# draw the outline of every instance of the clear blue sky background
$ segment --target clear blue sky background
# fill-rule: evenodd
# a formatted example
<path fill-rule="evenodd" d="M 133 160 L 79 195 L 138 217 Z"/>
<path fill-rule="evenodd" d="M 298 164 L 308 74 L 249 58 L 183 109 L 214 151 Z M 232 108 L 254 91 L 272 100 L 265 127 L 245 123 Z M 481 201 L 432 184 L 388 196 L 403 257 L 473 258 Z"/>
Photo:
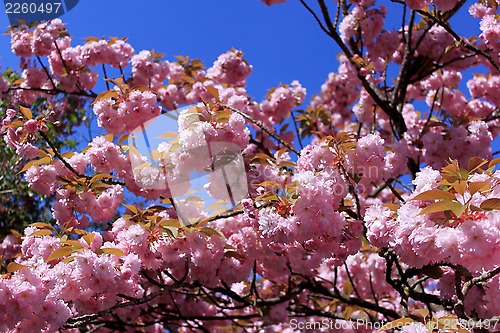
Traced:
<path fill-rule="evenodd" d="M 127 37 L 137 52 L 146 49 L 164 53 L 165 59 L 173 61 L 175 55 L 186 55 L 203 60 L 206 66 L 210 67 L 218 55 L 234 47 L 243 51 L 247 60 L 253 65 L 253 71 L 248 82 L 248 91 L 257 100 L 261 100 L 269 88 L 298 79 L 308 90 L 308 96 L 319 90 L 328 73 L 336 69 L 338 49 L 330 39 L 320 31 L 312 18 L 298 2 L 293 0 L 281 5 L 269 7 L 257 0 L 214 0 L 152 1 L 81 0 L 74 9 L 61 17 L 67 24 L 68 30 L 74 39 L 73 46 L 87 36 L 106 37 L 110 36 Z M 10 52 L 10 36 L 1 36 L 0 40 L 1 60 L 2 68 L 17 65 L 17 60 Z M 2 11 L 0 19 L 0 27 L 8 27 L 7 15 Z"/>

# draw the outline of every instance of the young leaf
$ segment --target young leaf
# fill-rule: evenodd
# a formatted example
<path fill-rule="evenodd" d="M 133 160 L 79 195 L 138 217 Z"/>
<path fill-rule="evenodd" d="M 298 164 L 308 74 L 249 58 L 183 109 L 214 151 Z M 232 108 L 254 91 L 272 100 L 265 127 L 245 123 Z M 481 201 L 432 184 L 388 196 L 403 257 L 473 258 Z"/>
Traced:
<path fill-rule="evenodd" d="M 462 181 L 452 187 L 459 193 L 459 194 L 464 195 L 467 185 L 465 181 Z"/>
<path fill-rule="evenodd" d="M 111 179 L 115 176 L 108 174 L 96 174 L 90 181 L 90 183 L 91 185 L 101 180 L 106 179 Z"/>
<path fill-rule="evenodd" d="M 170 226 L 163 226 L 163 227 L 168 234 L 174 238 L 177 238 L 178 236 L 178 228 Z"/>
<path fill-rule="evenodd" d="M 414 197 L 412 200 L 429 200 L 446 199 L 453 200 L 455 199 L 455 195 L 447 191 L 441 190 L 429 190 L 424 192 L 423 192 Z"/>
<path fill-rule="evenodd" d="M 25 268 L 29 267 L 15 262 L 12 262 L 8 264 L 7 268 L 7 272 L 10 273 L 17 271 L 24 268 Z"/>
<path fill-rule="evenodd" d="M 83 248 L 83 247 L 80 242 L 79 242 L 75 240 L 67 240 L 62 242 L 60 242 L 64 245 L 72 246 L 75 251 Z"/>
<path fill-rule="evenodd" d="M 55 230 L 53 226 L 49 224 L 42 222 L 38 222 L 28 225 L 35 227 L 39 229 L 46 229 Z"/>
<path fill-rule="evenodd" d="M 429 310 L 425 309 L 418 309 L 414 311 L 417 313 L 425 319 L 429 314 Z"/>
<path fill-rule="evenodd" d="M 213 236 L 211 235 L 218 236 L 225 238 L 224 234 L 218 230 L 213 228 L 205 227 L 203 227 L 199 230 L 208 236 Z"/>
<path fill-rule="evenodd" d="M 488 169 L 489 168 L 495 167 L 498 164 L 500 163 L 500 158 L 496 158 L 492 160 L 491 160 L 488 165 Z"/>
<path fill-rule="evenodd" d="M 179 228 L 182 226 L 180 222 L 178 220 L 172 219 L 168 219 L 160 222 L 159 225 L 163 227 L 170 227 Z"/>
<path fill-rule="evenodd" d="M 71 262 L 76 259 L 75 258 L 74 256 L 70 256 L 62 260 L 62 262 L 67 263 Z"/>
<path fill-rule="evenodd" d="M 94 233 L 90 233 L 82 237 L 89 246 L 90 246 L 94 239 L 95 235 Z"/>
<path fill-rule="evenodd" d="M 109 90 L 103 92 L 98 95 L 92 104 L 94 104 L 99 101 L 103 99 L 105 99 L 114 98 L 119 96 L 118 92 L 114 90 Z"/>
<path fill-rule="evenodd" d="M 450 210 L 450 205 L 452 202 L 448 200 L 443 200 L 432 203 L 431 205 L 430 205 L 422 209 L 419 215 L 430 214 L 430 213 L 441 212 L 446 210 Z"/>
<path fill-rule="evenodd" d="M 125 253 L 121 250 L 117 248 L 101 248 L 101 249 L 104 254 L 107 254 L 119 256 L 125 256 Z"/>
<path fill-rule="evenodd" d="M 136 214 L 138 214 L 138 212 L 137 208 L 133 205 L 125 205 L 125 207 L 133 213 Z"/>
<path fill-rule="evenodd" d="M 477 157 L 472 157 L 469 161 L 467 170 L 471 173 L 475 171 L 482 166 L 487 163 L 488 163 L 487 161 Z"/>
<path fill-rule="evenodd" d="M 210 94 L 214 97 L 215 97 L 216 100 L 219 100 L 220 98 L 218 89 L 212 86 L 205 86 L 205 87 Z"/>
<path fill-rule="evenodd" d="M 45 229 L 41 230 L 40 230 L 31 234 L 30 236 L 34 237 L 37 236 L 48 236 L 52 235 L 52 231 Z"/>
<path fill-rule="evenodd" d="M 487 181 L 473 182 L 469 183 L 469 191 L 471 195 L 473 195 L 477 192 L 479 191 L 483 191 L 489 188 L 489 180 L 485 180 Z"/>
<path fill-rule="evenodd" d="M 64 246 L 52 252 L 46 260 L 46 262 L 49 262 L 53 260 L 58 259 L 73 253 L 74 251 L 73 247 L 71 246 Z"/>
<path fill-rule="evenodd" d="M 32 113 L 30 109 L 22 106 L 19 106 L 21 112 L 25 118 L 29 120 L 33 118 L 33 117 Z"/>
<path fill-rule="evenodd" d="M 485 200 L 481 203 L 480 208 L 487 211 L 494 210 L 500 210 L 500 199 L 498 198 L 493 198 Z"/>

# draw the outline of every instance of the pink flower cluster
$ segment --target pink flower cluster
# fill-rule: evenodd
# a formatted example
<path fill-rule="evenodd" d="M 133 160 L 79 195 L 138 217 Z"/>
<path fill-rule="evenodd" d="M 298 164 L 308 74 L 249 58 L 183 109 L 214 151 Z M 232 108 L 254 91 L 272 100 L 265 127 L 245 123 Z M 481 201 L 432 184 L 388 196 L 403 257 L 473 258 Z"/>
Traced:
<path fill-rule="evenodd" d="M 487 76 L 477 75 L 475 77 L 467 82 L 467 86 L 473 98 L 484 98 L 488 102 L 492 103 L 496 107 L 500 107 L 500 99 L 496 92 L 500 87 L 500 75 L 491 75 Z M 483 117 L 489 114 L 488 111 L 492 112 L 491 111 L 492 106 L 485 108 L 478 108 L 474 107 L 475 105 L 469 109 L 472 111 L 475 109 L 481 110 L 484 115 Z"/>
<path fill-rule="evenodd" d="M 361 178 L 362 180 L 360 184 L 368 189 L 372 183 L 377 183 L 384 179 L 385 174 L 384 145 L 385 143 L 378 133 L 373 134 L 368 134 L 359 139 L 355 149 L 348 152 L 346 156 L 346 170 L 351 174 Z"/>
<path fill-rule="evenodd" d="M 55 41 L 58 47 L 51 52 L 48 56 L 48 60 L 52 74 L 56 76 L 62 89 L 68 92 L 75 92 L 81 90 L 90 90 L 95 86 L 98 76 L 97 72 L 89 70 L 86 66 L 84 58 L 82 56 L 82 49 L 80 46 L 74 47 L 70 47 L 71 40 L 69 36 Z"/>
<path fill-rule="evenodd" d="M 3 137 L 8 146 L 16 150 L 16 153 L 21 157 L 25 157 L 29 159 L 32 159 L 38 156 L 39 148 L 35 146 L 30 142 L 34 137 L 32 134 L 40 130 L 44 132 L 48 131 L 48 127 L 43 120 L 36 121 L 32 119 L 28 120 L 24 119 L 22 125 L 16 126 L 11 126 L 14 121 L 18 120 L 18 112 L 12 109 L 7 109 L 5 117 L 2 121 L 2 129 L 5 129 L 5 133 Z"/>
<path fill-rule="evenodd" d="M 482 17 L 482 19 L 480 24 L 480 28 L 482 32 L 480 36 L 484 41 L 486 45 L 496 51 L 500 51 L 500 25 L 496 16 L 492 14 L 487 14 Z"/>
<path fill-rule="evenodd" d="M 0 245 L 0 263 L 3 262 L 13 259 L 20 251 L 20 240 L 18 236 L 14 234 L 10 234 L 5 237 Z"/>
<path fill-rule="evenodd" d="M 365 43 L 369 46 L 373 44 L 376 38 L 381 32 L 384 25 L 384 18 L 387 11 L 383 4 L 379 9 L 366 9 L 374 4 L 369 2 L 363 5 L 358 5 L 353 8 L 349 15 L 346 15 L 340 24 L 339 28 L 341 37 L 344 42 L 348 42 L 350 38 L 356 36 L 359 30 L 360 31 Z"/>
<path fill-rule="evenodd" d="M 218 84 L 227 84 L 231 86 L 241 86 L 245 85 L 246 79 L 250 74 L 253 68 L 242 58 L 243 54 L 239 51 L 233 49 L 219 56 L 217 60 L 214 63 L 212 67 L 207 70 L 207 77 L 211 79 Z"/>
<path fill-rule="evenodd" d="M 404 262 L 414 267 L 443 262 L 462 265 L 474 272 L 479 272 L 493 268 L 499 265 L 498 256 L 500 228 L 500 216 L 497 211 L 469 213 L 465 212 L 460 217 L 456 217 L 456 223 L 450 224 L 443 221 L 442 213 L 421 214 L 423 202 L 419 200 L 409 200 L 397 210 L 397 218 L 389 208 L 378 205 L 368 207 L 365 215 L 368 231 L 367 238 L 377 247 L 392 247 Z M 416 189 L 414 195 L 429 190 L 438 188 L 437 182 L 442 179 L 439 172 L 427 167 L 420 172 L 414 182 Z M 472 201 L 478 208 L 484 200 L 495 196 L 498 191 L 497 180 L 498 174 L 491 181 L 493 192 L 489 194 L 483 194 L 477 192 L 472 195 L 467 190 L 463 196 L 456 194 L 458 202 Z M 485 181 L 485 176 L 477 174 L 470 177 L 470 182 Z"/>
<path fill-rule="evenodd" d="M 60 225 L 68 223 L 74 226 L 85 227 L 89 221 L 86 213 L 91 217 L 94 222 L 105 222 L 111 219 L 115 214 L 117 207 L 123 202 L 124 196 L 123 188 L 119 185 L 112 185 L 98 191 L 90 189 L 68 190 L 60 186 L 60 182 L 57 177 L 61 177 L 67 181 L 73 181 L 77 176 L 74 171 L 83 176 L 89 165 L 99 173 L 112 173 L 116 171 L 118 177 L 125 177 L 130 168 L 129 160 L 120 151 L 119 147 L 102 137 L 96 137 L 91 143 L 86 153 L 77 153 L 65 159 L 66 163 L 71 166 L 73 170 L 68 169 L 62 161 L 58 160 L 52 163 L 32 166 L 25 172 L 25 177 L 31 188 L 39 194 L 48 195 L 56 193 L 56 201 L 52 208 L 53 216 Z M 127 182 L 127 187 L 135 189 L 135 182 Z"/>
<path fill-rule="evenodd" d="M 64 25 L 60 19 L 54 19 L 52 21 L 38 25 L 32 33 L 27 29 L 19 28 L 11 33 L 11 48 L 15 55 L 23 57 L 30 57 L 35 55 L 44 56 L 48 56 L 55 48 L 55 42 L 59 37 L 61 33 L 65 31 Z"/>
<path fill-rule="evenodd" d="M 35 90 L 13 93 L 15 102 L 27 105 L 46 97 L 50 115 L 30 119 L 9 108 L 2 122 L 5 142 L 21 156 L 32 159 L 45 153 L 33 145 L 38 132 L 47 130 L 47 124 L 73 107 L 67 98 L 59 103 L 59 92 L 92 96 L 99 74 L 89 68 L 104 64 L 124 71 L 132 77 L 113 81 L 117 86 L 100 95 L 92 106 L 100 127 L 112 134 L 129 133 L 168 110 L 196 103 L 196 108 L 180 111 L 178 133 L 172 141 L 159 143 L 147 156 L 134 156 L 132 142 L 116 144 L 107 135 L 94 138 L 83 152 L 37 160 L 25 173 L 26 180 L 37 193 L 56 197 L 51 211 L 58 227 L 28 226 L 21 242 L 11 235 L 0 244 L 3 260 L 14 260 L 7 277 L 0 280 L 0 331 L 56 331 L 70 318 L 109 309 L 118 303 L 159 292 L 156 298 L 112 312 L 127 321 L 141 323 L 147 310 L 157 307 L 167 312 L 181 306 L 184 317 L 255 314 L 255 332 L 268 325 L 268 331 L 293 331 L 282 324 L 299 303 L 315 307 L 312 296 L 343 291 L 350 299 L 358 299 L 398 312 L 402 311 L 399 292 L 388 283 L 386 260 L 375 252 L 385 247 L 394 251 L 403 269 L 445 265 L 442 276 L 422 286 L 443 300 L 456 302 L 454 267 L 461 266 L 475 277 L 500 265 L 500 211 L 477 208 L 500 195 L 500 173 L 473 172 L 462 180 L 465 190 L 448 190 L 443 174 L 435 169 L 449 164 L 450 157 L 465 166 L 473 156 L 491 159 L 490 144 L 500 130 L 494 113 L 499 105 L 500 76 L 495 71 L 466 81 L 471 99 L 459 90 L 464 69 L 483 62 L 437 23 L 427 29 L 413 28 L 412 76 L 400 92 L 387 86 L 393 66 L 403 63 L 407 30 L 383 30 L 387 9 L 371 0 L 354 0 L 339 25 L 340 38 L 352 49 L 359 48 L 351 59 L 341 55 L 338 71 L 329 75 L 301 119 L 313 137 L 297 156 L 278 148 L 294 141 L 295 133 L 275 126 L 285 123 L 294 109 L 305 101 L 306 89 L 297 81 L 272 89 L 261 103 L 253 102 L 245 87 L 252 68 L 237 49 L 225 52 L 206 71 L 200 61 L 178 56 L 179 62 L 164 61 L 152 51 L 136 52 L 124 39 L 94 39 L 73 47 L 60 19 L 12 33 L 12 51 L 21 57 L 47 56 L 49 66 L 40 69 L 32 60 L 23 60 L 22 80 L 17 88 Z M 244 152 L 250 195 L 241 201 L 233 216 L 208 219 L 209 213 L 188 200 L 166 207 L 167 199 L 192 194 L 190 176 L 208 171 L 217 144 L 229 144 Z M 464 299 L 466 313 L 486 317 L 498 314 L 498 275 L 484 287 L 473 286 Z M 476 4 L 469 11 L 481 19 L 482 41 L 473 45 L 486 52 L 498 51 L 498 22 L 489 4 Z M 414 199 L 429 190 L 440 190 L 453 209 L 425 213 L 437 201 Z M 227 188 L 221 178 L 210 173 L 202 189 L 214 199 L 222 199 Z M 393 186 L 407 172 L 411 163 L 428 165 L 415 176 L 413 191 Z M 457 0 L 407 1 L 409 8 L 422 9 L 432 4 L 443 12 L 456 6 Z M 395 108 L 403 116 L 407 131 L 396 136 L 387 108 Z M 353 309 L 328 298 L 329 304 L 317 307 L 339 316 Z M 131 193 L 141 197 L 121 217 L 115 218 L 117 209 Z M 220 311 L 212 300 L 188 294 L 194 289 L 224 300 L 227 309 Z M 225 319 L 203 322 L 209 332 L 234 323 Z M 115 220 L 103 234 L 79 229 Z M 415 323 L 402 329 L 403 333 L 421 332 L 425 328 Z M 285 290 L 290 282 L 300 289 L 291 299 L 280 300 L 296 289 Z M 275 305 L 260 307 L 259 293 L 265 299 L 278 300 Z M 374 90 L 391 102 L 382 109 Z M 0 78 L 0 94 L 9 90 L 9 82 Z M 263 126 L 279 135 L 278 139 L 269 137 Z M 245 295 L 252 299 L 250 306 L 238 299 Z M 230 111 L 220 104 L 228 104 L 240 112 Z M 284 0 L 264 0 L 269 6 Z M 149 331 L 165 330 L 159 323 Z M 197 221 L 186 227 L 178 225 L 186 221 Z M 400 103 L 395 92 L 406 96 Z M 145 163 L 155 156 L 155 165 Z M 483 185 L 489 190 L 472 190 Z M 249 122 L 245 114 L 258 122 Z M 114 319 L 104 314 L 101 319 Z"/>
<path fill-rule="evenodd" d="M 303 103 L 306 95 L 306 89 L 297 81 L 293 81 L 290 86 L 281 86 L 273 90 L 269 95 L 268 99 L 261 102 L 259 113 L 257 119 L 262 119 L 267 124 L 278 124 L 283 122 L 285 118 L 289 117 L 293 108 Z"/>
<path fill-rule="evenodd" d="M 145 122 L 161 114 L 161 108 L 157 103 L 157 95 L 150 91 L 133 90 L 128 94 L 117 99 L 113 98 L 107 98 L 97 101 L 93 107 L 94 112 L 98 117 L 98 124 L 106 129 L 109 133 L 116 134 L 120 134 L 126 132 L 131 132 L 136 128 Z"/>
<path fill-rule="evenodd" d="M 129 65 L 130 59 L 134 54 L 134 50 L 131 45 L 127 43 L 122 39 L 113 39 L 109 41 L 102 39 L 100 40 L 91 40 L 85 44 L 78 48 L 82 62 L 87 66 L 93 67 L 102 64 L 107 64 L 115 68 L 123 68 Z"/>
<path fill-rule="evenodd" d="M 491 156 L 490 148 L 484 148 L 489 146 L 492 140 L 492 136 L 486 123 L 482 121 L 475 121 L 470 123 L 467 127 L 454 127 L 449 129 L 438 126 L 433 127 L 424 135 L 422 139 L 424 146 L 424 159 L 427 164 L 438 168 L 447 164 L 447 158 L 457 159 L 461 165 L 466 165 L 473 156 L 489 159 Z"/>
<path fill-rule="evenodd" d="M 321 88 L 321 93 L 313 97 L 311 101 L 311 106 L 318 109 L 331 110 L 335 110 L 331 115 L 331 124 L 320 124 L 320 130 L 330 133 L 332 128 L 343 124 L 352 120 L 352 115 L 351 106 L 360 98 L 359 83 L 356 71 L 345 56 L 341 56 L 339 60 L 340 62 L 338 73 L 330 73 L 326 81 Z"/>
<path fill-rule="evenodd" d="M 45 262 L 49 255 L 62 246 L 60 239 L 51 236 L 35 237 L 29 235 L 39 230 L 30 226 L 25 232 L 26 236 L 21 246 L 24 259 L 18 260 L 19 264 L 32 267 L 25 267 L 14 273 L 10 279 L 0 279 L 0 327 L 2 331 L 44 332 L 52 331 L 62 326 L 72 315 L 91 313 L 109 308 L 120 298 L 115 295 L 119 293 L 133 297 L 139 297 L 145 292 L 136 284 L 141 261 L 133 253 L 123 257 L 107 254 L 95 254 L 102 247 L 116 247 L 111 243 L 103 243 L 102 237 L 96 233 L 90 234 L 90 244 L 82 239 L 80 243 L 80 250 L 72 254 L 73 260 L 69 262 L 62 262 L 58 259 Z"/>
<path fill-rule="evenodd" d="M 269 6 L 281 3 L 283 3 L 287 0 L 260 0 L 263 2 L 267 5 Z"/>
<path fill-rule="evenodd" d="M 169 62 L 163 61 L 154 58 L 154 53 L 144 50 L 133 56 L 131 60 L 132 66 L 132 70 L 133 86 L 142 86 L 149 87 L 156 90 L 160 87 L 170 74 L 170 66 Z"/>

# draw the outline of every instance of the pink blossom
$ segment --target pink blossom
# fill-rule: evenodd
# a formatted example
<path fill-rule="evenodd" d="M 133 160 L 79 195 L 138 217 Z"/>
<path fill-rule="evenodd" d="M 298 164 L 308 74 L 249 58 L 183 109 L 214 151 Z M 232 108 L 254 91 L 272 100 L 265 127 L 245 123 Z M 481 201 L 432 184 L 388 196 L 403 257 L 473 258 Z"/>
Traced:
<path fill-rule="evenodd" d="M 283 3 L 287 0 L 260 0 L 263 2 L 267 5 L 269 6 L 281 3 Z"/>
<path fill-rule="evenodd" d="M 234 86 L 239 86 L 244 85 L 246 79 L 252 71 L 252 67 L 242 58 L 243 54 L 239 51 L 233 49 L 219 56 L 217 60 L 214 62 L 213 66 L 207 70 L 207 76 L 217 83 L 225 83 Z"/>

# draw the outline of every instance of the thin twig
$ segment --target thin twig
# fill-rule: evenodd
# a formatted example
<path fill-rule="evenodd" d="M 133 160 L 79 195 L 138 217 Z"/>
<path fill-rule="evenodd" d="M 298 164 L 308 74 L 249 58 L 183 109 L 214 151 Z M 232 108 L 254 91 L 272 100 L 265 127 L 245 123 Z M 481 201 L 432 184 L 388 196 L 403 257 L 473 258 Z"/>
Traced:
<path fill-rule="evenodd" d="M 219 105 L 230 110 L 242 116 L 260 128 L 267 134 L 276 140 L 281 144 L 296 154 L 300 156 L 300 152 L 291 146 L 286 142 L 273 133 L 267 128 L 259 121 L 256 120 L 244 113 L 235 108 L 230 106 L 226 104 L 221 104 Z"/>

